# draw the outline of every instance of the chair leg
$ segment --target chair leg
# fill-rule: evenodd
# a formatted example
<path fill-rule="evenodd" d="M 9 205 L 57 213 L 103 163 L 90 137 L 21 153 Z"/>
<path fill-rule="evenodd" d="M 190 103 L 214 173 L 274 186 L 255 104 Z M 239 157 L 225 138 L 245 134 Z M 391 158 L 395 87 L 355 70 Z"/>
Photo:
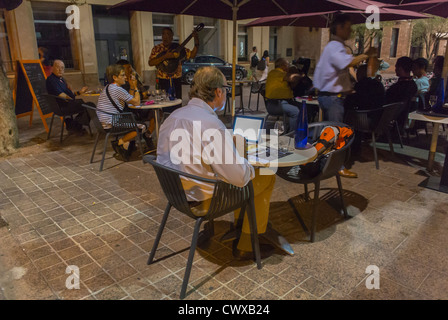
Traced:
<path fill-rule="evenodd" d="M 376 133 L 372 132 L 372 141 L 374 154 L 374 158 L 376 167 L 376 169 L 379 169 L 378 156 L 377 157 L 376 143 L 375 134 Z"/>
<path fill-rule="evenodd" d="M 91 164 L 93 161 L 93 160 L 96 149 L 99 139 L 100 132 L 97 132 L 97 133 L 94 146 L 91 157 L 90 162 Z"/>
<path fill-rule="evenodd" d="M 154 242 L 149 258 L 147 262 L 148 265 L 152 264 L 156 251 L 162 235 L 165 226 L 168 218 L 171 207 L 171 203 L 168 203 L 165 210 L 161 223 L 159 227 L 157 235 L 154 241 Z"/>
<path fill-rule="evenodd" d="M 305 194 L 305 199 L 307 202 L 310 198 L 309 199 L 308 185 L 306 184 L 304 184 Z"/>
<path fill-rule="evenodd" d="M 107 133 L 105 139 L 103 150 L 101 162 L 100 166 L 100 170 L 99 171 L 101 172 L 103 168 L 104 161 L 107 148 L 108 139 L 110 134 L 111 133 Z"/>
<path fill-rule="evenodd" d="M 61 130 L 60 139 L 60 143 L 62 143 L 63 139 L 64 123 L 64 118 L 62 118 L 61 123 Z"/>
<path fill-rule="evenodd" d="M 192 265 L 193 260 L 197 244 L 198 236 L 200 227 L 203 221 L 203 220 L 202 216 L 201 218 L 197 219 L 195 226 L 192 240 L 190 249 L 186 268 L 184 276 L 180 294 L 180 299 L 184 299 L 185 297 L 187 287 L 191 271 Z"/>
<path fill-rule="evenodd" d="M 395 128 L 396 128 L 399 139 L 399 142 L 401 146 L 401 148 L 403 148 L 403 144 L 402 139 L 398 125 L 398 124 L 395 120 Z"/>
<path fill-rule="evenodd" d="M 259 244 L 258 233 L 256 221 L 256 214 L 253 197 L 249 203 L 247 214 L 248 216 L 251 235 L 252 249 L 254 253 L 257 266 L 259 270 L 262 268 L 261 261 L 260 247 Z"/>
<path fill-rule="evenodd" d="M 51 120 L 51 121 L 48 134 L 47 136 L 47 140 L 49 139 L 51 134 L 52 128 L 53 123 L 55 114 L 53 113 Z"/>
<path fill-rule="evenodd" d="M 252 93 L 250 90 L 250 92 L 248 104 L 248 108 L 250 108 L 251 104 L 250 106 Z"/>
<path fill-rule="evenodd" d="M 343 210 L 344 214 L 344 218 L 346 219 L 348 218 L 348 214 L 345 203 L 343 194 L 343 190 L 340 176 L 337 173 L 336 177 L 339 191 L 340 195 L 341 203 Z"/>
<path fill-rule="evenodd" d="M 315 241 L 316 225 L 318 209 L 319 197 L 320 185 L 320 181 L 318 181 L 315 183 L 315 187 L 314 194 L 315 192 L 313 204 L 312 220 L 312 224 L 310 241 L 313 242 Z"/>
<path fill-rule="evenodd" d="M 387 133 L 388 141 L 391 153 L 392 153 L 393 156 L 394 154 L 394 149 L 391 136 L 390 132 L 388 131 Z"/>
<path fill-rule="evenodd" d="M 258 92 L 257 99 L 257 105 L 256 109 L 258 112 L 259 108 L 259 99 L 260 95 Z"/>
<path fill-rule="evenodd" d="M 88 127 L 90 135 L 91 138 L 93 134 L 92 133 L 90 123 L 89 123 Z"/>

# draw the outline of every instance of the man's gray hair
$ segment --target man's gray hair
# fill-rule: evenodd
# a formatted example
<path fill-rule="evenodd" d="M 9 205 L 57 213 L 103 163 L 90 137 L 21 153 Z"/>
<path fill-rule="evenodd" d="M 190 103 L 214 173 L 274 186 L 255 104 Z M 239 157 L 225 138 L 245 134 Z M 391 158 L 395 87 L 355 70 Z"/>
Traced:
<path fill-rule="evenodd" d="M 189 95 L 190 99 L 193 98 L 198 98 L 206 102 L 212 102 L 215 98 L 215 89 L 224 87 L 226 85 L 225 78 L 223 74 L 218 68 L 210 66 L 211 67 L 202 67 L 197 70 L 194 76 L 193 80 L 193 84 L 190 90 Z"/>

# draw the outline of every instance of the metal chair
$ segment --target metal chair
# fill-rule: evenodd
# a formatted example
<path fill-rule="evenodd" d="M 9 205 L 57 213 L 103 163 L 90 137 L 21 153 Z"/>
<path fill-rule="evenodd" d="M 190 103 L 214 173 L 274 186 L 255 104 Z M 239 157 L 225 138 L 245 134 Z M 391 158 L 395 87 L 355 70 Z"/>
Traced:
<path fill-rule="evenodd" d="M 404 102 L 400 102 L 396 103 L 388 104 L 380 108 L 369 110 L 348 110 L 345 117 L 345 122 L 352 126 L 356 132 L 369 133 L 371 134 L 373 146 L 376 169 L 379 169 L 378 157 L 376 147 L 376 136 L 386 134 L 388 141 L 390 150 L 393 156 L 394 154 L 394 150 L 391 135 L 391 130 L 394 126 L 400 138 L 401 137 L 398 125 L 396 119 L 404 107 Z"/>
<path fill-rule="evenodd" d="M 49 105 L 52 112 L 53 112 L 50 125 L 48 134 L 47 141 L 50 137 L 55 116 L 59 116 L 61 120 L 61 125 L 60 142 L 61 144 L 63 140 L 64 126 L 65 118 L 69 117 L 73 119 L 73 115 L 78 114 L 80 111 L 78 105 L 70 105 L 70 101 L 58 96 L 46 94 L 41 95 L 46 99 Z M 90 135 L 92 135 L 90 123 L 87 125 L 89 129 Z"/>
<path fill-rule="evenodd" d="M 244 114 L 243 97 L 243 84 L 241 83 L 235 85 L 235 100 L 239 95 L 240 99 L 240 109 L 238 109 L 242 111 L 242 114 Z M 227 109 L 231 112 L 231 103 L 230 103 L 232 95 L 232 92 L 228 92 L 226 96 L 226 106 L 224 112 L 224 116 L 226 115 Z"/>
<path fill-rule="evenodd" d="M 142 146 L 140 133 L 135 119 L 133 113 L 129 112 L 123 113 L 110 113 L 100 110 L 88 105 L 84 104 L 82 106 L 86 109 L 89 114 L 92 121 L 97 131 L 95 142 L 90 161 L 92 164 L 96 149 L 99 139 L 101 133 L 106 133 L 105 139 L 101 162 L 99 171 L 101 172 L 103 168 L 104 161 L 108 143 L 109 136 L 113 136 L 116 137 L 121 136 L 133 131 L 137 132 L 137 139 L 142 157 L 143 157 L 143 150 Z M 97 112 L 101 112 L 105 114 L 112 115 L 112 125 L 110 129 L 104 129 L 97 116 Z"/>
<path fill-rule="evenodd" d="M 262 91 L 265 87 L 266 80 L 262 80 L 264 81 L 253 81 L 251 84 L 249 99 L 249 101 L 248 105 L 250 109 L 251 98 L 252 94 L 256 94 L 257 96 L 257 105 L 256 109 L 258 112 L 259 108 L 259 100 L 261 93 L 261 89 Z"/>
<path fill-rule="evenodd" d="M 241 208 L 241 212 L 240 217 L 243 217 L 247 207 L 247 212 L 249 220 L 251 232 L 252 247 L 254 251 L 257 268 L 261 270 L 260 252 L 256 221 L 254 202 L 254 192 L 251 180 L 243 189 L 218 180 L 208 179 L 196 176 L 166 167 L 156 162 L 156 157 L 152 155 L 144 155 L 143 161 L 151 164 L 154 168 L 163 191 L 168 200 L 168 203 L 148 260 L 148 265 L 153 263 L 154 257 L 172 206 L 196 221 L 186 268 L 180 294 L 182 300 L 185 296 L 198 239 L 199 230 L 203 221 L 207 221 L 213 226 L 213 220 L 233 211 L 237 209 Z M 182 185 L 182 178 L 188 178 L 214 185 L 214 190 L 212 199 L 209 207 L 206 213 L 199 216 L 192 209 L 192 204 L 187 201 L 186 195 Z M 210 229 L 213 230 L 211 225 Z"/>
<path fill-rule="evenodd" d="M 265 103 L 266 111 L 267 113 L 264 119 L 265 129 L 268 129 L 267 125 L 270 117 L 274 117 L 278 122 L 281 116 L 285 127 L 285 134 L 286 132 L 286 126 L 289 124 L 286 122 L 286 118 L 287 118 L 280 105 L 279 105 L 274 108 L 271 106 L 267 104 L 267 100 L 265 96 L 265 82 L 261 87 L 259 91 L 261 96 L 262 96 Z"/>
<path fill-rule="evenodd" d="M 320 186 L 320 182 L 329 178 L 336 177 L 342 206 L 345 218 L 349 218 L 344 201 L 341 179 L 338 172 L 350 157 L 350 147 L 354 139 L 354 134 L 342 148 L 332 151 L 326 155 L 325 163 L 322 167 L 319 161 L 315 163 L 317 170 L 311 175 L 302 174 L 303 166 L 297 166 L 290 168 L 278 168 L 277 175 L 286 180 L 295 183 L 303 184 L 305 189 L 305 197 L 308 202 L 309 198 L 308 184 L 313 183 L 315 187 L 312 214 L 312 220 L 310 240 L 313 243 L 315 239 L 316 224 L 317 218 Z M 309 124 L 309 134 L 308 141 L 313 142 L 318 139 L 322 130 L 326 126 L 347 126 L 346 124 L 335 122 L 326 121 L 324 122 L 317 122 Z M 288 201 L 291 206 L 303 229 L 308 233 L 309 231 L 291 199 Z M 293 137 L 294 131 L 287 135 Z"/>

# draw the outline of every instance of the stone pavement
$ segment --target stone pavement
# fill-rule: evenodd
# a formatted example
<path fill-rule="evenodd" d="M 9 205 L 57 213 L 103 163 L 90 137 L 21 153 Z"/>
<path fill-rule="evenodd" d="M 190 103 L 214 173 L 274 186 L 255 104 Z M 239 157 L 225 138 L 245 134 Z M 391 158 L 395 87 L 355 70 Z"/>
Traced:
<path fill-rule="evenodd" d="M 0 159 L 0 215 L 6 223 L 0 224 L 0 299 L 178 299 L 194 222 L 173 209 L 155 258 L 164 258 L 149 267 L 146 263 L 166 202 L 152 167 L 142 163 L 136 155 L 132 161 L 124 163 L 112 157 L 113 151 L 109 146 L 104 172 L 98 172 L 99 162 L 88 164 L 94 140 L 90 137 L 69 136 L 60 146 L 58 138 L 59 127 L 55 127 L 53 136 L 48 142 L 39 117 L 29 129 L 26 117 L 18 120 L 22 147 L 15 155 Z M 324 182 L 321 203 L 316 243 L 310 243 L 288 204 L 288 199 L 293 199 L 308 224 L 310 220 L 310 206 L 303 201 L 303 188 L 277 178 L 270 206 L 270 220 L 292 245 L 296 255 L 290 256 L 278 251 L 262 260 L 263 268 L 258 271 L 253 261 L 234 261 L 230 243 L 220 243 L 219 238 L 228 230 L 233 217 L 232 213 L 216 222 L 215 236 L 196 251 L 186 299 L 286 299 L 448 299 L 448 251 L 447 247 L 448 199 L 445 194 L 418 187 L 424 179 L 429 138 L 422 133 L 418 141 L 414 138 L 402 149 L 396 145 L 397 156 L 391 157 L 384 143 L 379 153 L 380 169 L 375 169 L 371 146 L 364 145 L 360 154 L 356 154 L 352 170 L 359 174 L 359 179 L 342 179 L 351 220 L 342 220 L 334 179 Z M 378 266 L 380 274 L 380 288 L 370 290 L 365 287 L 369 275 L 365 269 L 371 265 Z M 80 288 L 69 290 L 66 286 L 68 265 L 79 267 Z M 447 134 L 443 132 L 439 141 L 439 151 L 443 152 Z M 437 154 L 438 170 L 444 156 Z"/>

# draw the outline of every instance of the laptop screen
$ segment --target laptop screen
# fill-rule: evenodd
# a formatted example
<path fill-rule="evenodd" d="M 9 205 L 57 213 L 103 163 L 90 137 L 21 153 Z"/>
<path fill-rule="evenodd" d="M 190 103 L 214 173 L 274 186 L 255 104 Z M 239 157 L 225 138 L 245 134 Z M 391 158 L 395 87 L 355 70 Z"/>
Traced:
<path fill-rule="evenodd" d="M 261 139 L 262 131 L 264 123 L 264 118 L 259 117 L 241 116 L 235 116 L 233 126 L 233 133 L 241 135 L 246 138 L 248 142 L 256 143 L 260 143 Z"/>

